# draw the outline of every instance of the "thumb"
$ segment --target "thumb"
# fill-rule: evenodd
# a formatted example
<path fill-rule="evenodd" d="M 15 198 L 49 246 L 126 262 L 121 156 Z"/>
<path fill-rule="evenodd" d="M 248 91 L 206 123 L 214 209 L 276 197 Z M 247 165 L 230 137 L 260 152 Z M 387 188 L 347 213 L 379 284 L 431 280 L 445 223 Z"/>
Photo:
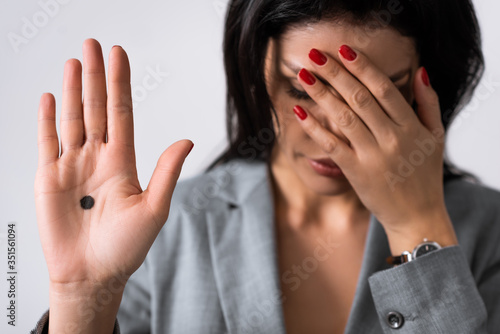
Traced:
<path fill-rule="evenodd" d="M 432 132 L 436 129 L 442 129 L 443 127 L 441 117 L 441 113 L 438 95 L 435 90 L 431 87 L 429 77 L 426 70 L 423 66 L 417 72 L 415 76 L 414 89 L 415 97 L 417 105 L 417 113 L 420 120 L 425 127 Z"/>
<path fill-rule="evenodd" d="M 190 140 L 182 140 L 174 143 L 165 150 L 160 157 L 147 188 L 143 193 L 145 199 L 148 206 L 152 211 L 155 221 L 159 226 L 163 226 L 168 216 L 172 194 L 178 179 L 180 175 L 182 166 L 187 156 L 194 145 Z"/>

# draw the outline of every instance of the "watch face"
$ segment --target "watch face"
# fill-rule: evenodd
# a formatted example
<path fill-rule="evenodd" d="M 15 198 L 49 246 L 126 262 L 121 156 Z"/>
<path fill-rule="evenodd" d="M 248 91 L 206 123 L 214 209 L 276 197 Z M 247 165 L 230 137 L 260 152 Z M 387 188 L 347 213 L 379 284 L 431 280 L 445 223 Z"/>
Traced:
<path fill-rule="evenodd" d="M 436 245 L 430 243 L 426 243 L 426 244 L 421 245 L 416 251 L 414 255 L 416 257 L 418 257 L 428 253 L 436 250 L 440 248 Z"/>

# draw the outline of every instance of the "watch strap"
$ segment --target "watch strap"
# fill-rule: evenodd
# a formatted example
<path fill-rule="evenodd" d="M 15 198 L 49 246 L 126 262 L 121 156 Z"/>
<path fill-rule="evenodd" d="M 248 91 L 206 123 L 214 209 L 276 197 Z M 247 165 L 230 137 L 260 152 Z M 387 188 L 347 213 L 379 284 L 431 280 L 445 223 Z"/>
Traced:
<path fill-rule="evenodd" d="M 390 256 L 386 258 L 386 262 L 391 265 L 399 265 L 404 263 L 409 262 L 413 260 L 412 254 L 410 252 L 406 251 L 404 251 L 401 255 L 397 256 Z"/>
<path fill-rule="evenodd" d="M 386 258 L 386 263 L 393 265 L 399 265 L 413 260 L 419 256 L 419 252 L 420 254 L 422 249 L 427 253 L 442 248 L 437 242 L 430 241 L 426 238 L 424 238 L 422 243 L 418 245 L 414 248 L 413 252 L 405 251 L 400 255 L 396 256 L 390 256 Z"/>

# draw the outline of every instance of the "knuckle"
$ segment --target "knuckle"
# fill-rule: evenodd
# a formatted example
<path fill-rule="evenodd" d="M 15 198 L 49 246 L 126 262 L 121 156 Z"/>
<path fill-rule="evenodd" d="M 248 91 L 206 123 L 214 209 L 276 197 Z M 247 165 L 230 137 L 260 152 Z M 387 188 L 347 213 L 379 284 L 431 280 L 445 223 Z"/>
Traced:
<path fill-rule="evenodd" d="M 429 104 L 431 108 L 440 108 L 440 103 L 439 96 L 434 92 L 431 97 L 430 100 Z"/>
<path fill-rule="evenodd" d="M 161 174 L 169 178 L 178 178 L 179 174 L 179 171 L 173 166 L 169 164 L 165 165 L 167 166 L 162 166 L 159 170 Z"/>
<path fill-rule="evenodd" d="M 324 151 L 328 154 L 333 154 L 335 151 L 337 146 L 335 142 L 333 140 L 329 139 L 328 139 L 324 141 L 322 147 Z"/>
<path fill-rule="evenodd" d="M 387 81 L 383 81 L 378 85 L 377 90 L 377 96 L 383 99 L 388 99 L 391 95 L 393 86 L 391 85 L 393 84 Z"/>
<path fill-rule="evenodd" d="M 105 76 L 105 71 L 104 67 L 96 67 L 92 68 L 88 68 L 84 70 L 84 75 L 87 76 L 97 77 L 101 77 Z"/>
<path fill-rule="evenodd" d="M 103 137 L 103 133 L 102 132 L 97 130 L 92 130 L 94 131 L 88 131 L 86 134 L 86 141 L 89 142 L 96 142 L 101 141 Z"/>
<path fill-rule="evenodd" d="M 43 122 L 55 122 L 56 120 L 55 116 L 53 115 L 42 115 L 38 117 L 38 122 L 42 123 Z"/>
<path fill-rule="evenodd" d="M 400 151 L 399 142 L 397 135 L 392 132 L 388 132 L 385 138 L 385 146 L 390 150 L 388 151 L 392 152 L 396 154 L 399 154 Z"/>
<path fill-rule="evenodd" d="M 113 112 L 120 114 L 126 114 L 131 112 L 132 110 L 132 106 L 133 106 L 131 97 L 127 95 L 128 96 L 123 95 L 125 96 L 121 96 L 115 100 L 113 102 L 110 107 Z"/>
<path fill-rule="evenodd" d="M 388 142 L 392 135 L 392 129 L 389 127 L 382 129 L 379 130 L 380 136 L 384 143 Z"/>
<path fill-rule="evenodd" d="M 121 140 L 117 138 L 116 137 L 113 141 L 114 145 L 124 147 L 128 149 L 134 150 L 134 144 L 129 141 L 123 140 Z M 109 138 L 108 141 L 109 143 Z"/>
<path fill-rule="evenodd" d="M 352 128 L 356 123 L 356 117 L 353 112 L 347 109 L 344 109 L 337 114 L 337 116 L 336 120 L 339 125 L 344 128 Z"/>
<path fill-rule="evenodd" d="M 366 107 L 370 104 L 371 98 L 372 98 L 370 93 L 365 89 L 359 89 L 353 94 L 352 99 L 352 100 L 356 107 L 360 108 L 364 108 Z"/>
<path fill-rule="evenodd" d="M 63 151 L 67 153 L 74 150 L 79 149 L 81 146 L 81 144 L 71 143 L 64 143 L 63 146 Z M 64 152 L 61 152 L 61 156 L 63 153 Z M 66 155 L 67 157 L 67 154 Z"/>
<path fill-rule="evenodd" d="M 106 107 L 106 101 L 105 99 L 97 98 L 91 98 L 89 97 L 84 99 L 84 108 L 97 109 L 105 109 Z"/>
<path fill-rule="evenodd" d="M 44 136 L 40 136 L 38 140 L 38 144 L 41 145 L 45 143 L 53 142 L 58 140 L 56 136 L 52 135 L 46 135 Z"/>
<path fill-rule="evenodd" d="M 319 125 L 315 122 L 310 122 L 309 124 L 305 124 L 303 125 L 305 130 L 308 134 L 313 135 L 317 133 Z"/>
<path fill-rule="evenodd" d="M 67 111 L 61 114 L 61 122 L 82 121 L 83 119 L 83 117 L 81 113 L 79 112 L 71 111 Z"/>
<path fill-rule="evenodd" d="M 126 115 L 130 113 L 131 111 L 131 107 L 126 104 L 116 103 L 111 106 L 111 111 L 114 113 L 122 115 Z"/>
<path fill-rule="evenodd" d="M 328 69 L 328 73 L 329 77 L 337 77 L 340 73 L 341 69 L 339 65 L 336 64 L 332 64 Z"/>
<path fill-rule="evenodd" d="M 322 85 L 321 87 L 317 89 L 314 93 L 315 97 L 319 99 L 325 99 L 328 95 L 331 92 L 325 87 L 327 86 Z"/>

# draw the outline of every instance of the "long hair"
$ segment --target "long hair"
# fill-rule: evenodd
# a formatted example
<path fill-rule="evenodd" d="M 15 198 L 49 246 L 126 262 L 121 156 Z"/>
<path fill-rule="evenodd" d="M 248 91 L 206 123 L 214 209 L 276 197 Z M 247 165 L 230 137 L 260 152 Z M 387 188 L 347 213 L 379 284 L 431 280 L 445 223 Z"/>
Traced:
<path fill-rule="evenodd" d="M 392 0 L 251 0 L 231 0 L 226 14 L 223 45 L 224 63 L 227 87 L 226 104 L 226 129 L 229 146 L 207 167 L 207 171 L 220 164 L 238 158 L 268 161 L 275 139 L 271 114 L 275 112 L 266 89 L 264 75 L 264 64 L 267 45 L 270 38 L 279 38 L 289 27 L 306 23 L 315 23 L 322 19 L 347 21 L 361 26 L 374 23 L 380 26 L 390 26 L 403 35 L 414 39 L 422 66 L 426 68 L 433 86 L 439 97 L 442 120 L 446 133 L 457 114 L 470 100 L 484 71 L 484 60 L 482 52 L 480 31 L 472 3 L 468 0 L 409 0 L 400 2 Z M 457 178 L 468 178 L 478 182 L 478 177 L 459 169 L 450 162 L 445 153 L 443 165 L 443 182 Z"/>

